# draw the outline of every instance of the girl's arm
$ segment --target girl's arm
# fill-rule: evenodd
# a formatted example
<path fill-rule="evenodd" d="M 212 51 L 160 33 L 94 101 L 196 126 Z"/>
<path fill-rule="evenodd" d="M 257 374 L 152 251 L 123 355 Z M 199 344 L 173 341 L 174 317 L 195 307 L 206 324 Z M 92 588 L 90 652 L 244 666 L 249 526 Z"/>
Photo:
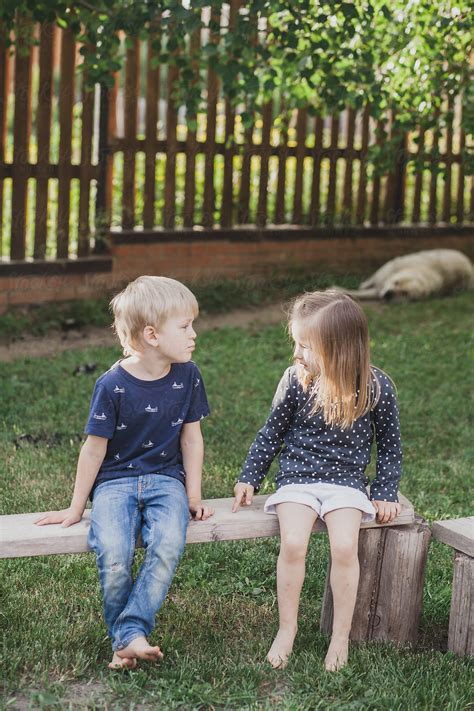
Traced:
<path fill-rule="evenodd" d="M 398 493 L 399 483 L 402 472 L 402 450 L 397 399 L 394 387 L 389 378 L 384 373 L 378 373 L 381 389 L 380 398 L 373 412 L 377 452 L 376 476 L 370 487 L 370 497 L 377 509 L 379 521 L 385 523 L 393 519 L 400 509 L 398 502 Z"/>
<path fill-rule="evenodd" d="M 204 444 L 201 430 L 200 421 L 185 423 L 182 428 L 180 442 L 183 460 L 183 465 L 186 476 L 186 490 L 188 497 L 190 511 L 193 517 L 200 520 L 204 520 L 210 517 L 214 512 L 210 507 L 203 506 L 201 498 L 201 491 L 202 469 L 204 453 Z"/>
<path fill-rule="evenodd" d="M 67 527 L 80 521 L 82 517 L 89 495 L 107 450 L 108 439 L 103 437 L 89 435 L 86 440 L 81 449 L 78 460 L 75 484 L 73 495 L 69 508 L 63 510 L 50 513 L 34 522 L 38 525 L 42 525 L 61 523 L 63 527 Z"/>
<path fill-rule="evenodd" d="M 250 449 L 242 469 L 236 489 L 242 484 L 249 485 L 257 492 L 268 471 L 273 460 L 279 452 L 283 443 L 285 434 L 291 428 L 296 405 L 296 395 L 295 391 L 296 383 L 292 381 L 290 367 L 284 374 L 280 382 L 273 400 L 271 413 L 265 424 L 258 433 Z M 250 494 L 250 500 L 253 490 Z"/>

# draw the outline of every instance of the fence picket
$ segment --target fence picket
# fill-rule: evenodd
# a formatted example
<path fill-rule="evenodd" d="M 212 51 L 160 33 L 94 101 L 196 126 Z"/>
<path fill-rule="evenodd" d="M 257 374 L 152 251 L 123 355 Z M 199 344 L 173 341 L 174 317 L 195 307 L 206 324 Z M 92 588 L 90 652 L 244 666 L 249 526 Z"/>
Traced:
<path fill-rule="evenodd" d="M 353 173 L 353 157 L 355 130 L 356 111 L 352 106 L 347 113 L 347 126 L 345 170 L 344 175 L 343 202 L 343 210 L 342 208 L 343 221 L 350 222 L 352 215 L 352 195 Z"/>
<path fill-rule="evenodd" d="M 202 223 L 204 227 L 212 228 L 214 224 L 215 194 L 214 180 L 215 166 L 216 138 L 217 103 L 219 88 L 219 82 L 216 72 L 209 66 L 207 72 L 207 102 L 206 125 L 205 160 L 204 171 L 204 189 L 202 219 Z M 209 42 L 212 44 L 217 44 L 219 40 L 219 35 L 210 28 L 210 33 Z M 219 16 L 213 12 L 211 13 L 210 24 L 219 22 Z"/>
<path fill-rule="evenodd" d="M 321 171 L 321 166 L 323 143 L 323 139 L 324 123 L 322 118 L 317 116 L 315 120 L 315 145 L 313 151 L 313 167 L 312 184 L 311 197 L 310 220 L 311 225 L 317 226 L 320 218 L 320 193 Z"/>
<path fill-rule="evenodd" d="M 456 220 L 459 224 L 463 222 L 464 208 L 464 185 L 465 173 L 463 164 L 461 160 L 459 164 L 457 188 L 456 207 Z M 459 149 L 459 153 L 462 154 L 465 148 L 465 142 L 466 138 L 464 129 L 460 128 Z"/>
<path fill-rule="evenodd" d="M 60 135 L 58 169 L 58 210 L 57 233 L 57 258 L 67 258 L 69 253 L 70 192 L 71 182 L 72 133 L 75 75 L 75 58 L 76 44 L 71 30 L 63 30 L 61 46 L 61 72 L 59 94 L 59 113 Z"/>
<path fill-rule="evenodd" d="M 6 48 L 2 26 L 0 24 L 0 168 L 5 162 L 5 148 L 7 140 L 7 106 L 10 84 L 10 50 Z M 4 180 L 0 175 L 0 259 L 3 253 L 3 212 L 4 190 Z"/>
<path fill-rule="evenodd" d="M 285 207 L 286 185 L 286 169 L 288 153 L 288 117 L 283 100 L 280 107 L 281 125 L 279 131 L 278 163 L 277 187 L 274 220 L 275 224 L 281 224 L 285 222 Z"/>
<path fill-rule="evenodd" d="M 82 85 L 82 115 L 81 138 L 80 179 L 79 210 L 78 251 L 78 256 L 83 257 L 88 256 L 90 249 L 89 238 L 91 233 L 90 218 L 90 197 L 92 170 L 92 152 L 94 105 L 94 89 L 87 87 L 87 76 L 84 71 Z"/>
<path fill-rule="evenodd" d="M 296 224 L 303 224 L 303 183 L 304 163 L 306 152 L 306 133 L 307 113 L 306 109 L 298 109 L 296 129 L 296 139 L 297 143 L 296 150 L 296 165 L 294 193 L 293 212 L 293 222 Z"/>
<path fill-rule="evenodd" d="M 326 220 L 329 224 L 333 224 L 335 215 L 337 184 L 337 155 L 339 132 L 339 114 L 333 114 L 331 118 L 330 141 L 329 172 L 329 182 L 327 203 L 326 210 Z"/>
<path fill-rule="evenodd" d="M 421 212 L 421 202 L 424 166 L 425 136 L 425 128 L 420 128 L 418 139 L 418 148 L 416 158 L 418 164 L 415 168 L 415 177 L 413 201 L 412 222 L 416 224 L 416 223 L 420 222 Z"/>
<path fill-rule="evenodd" d="M 158 111 L 158 104 L 160 92 L 160 66 L 153 66 L 159 52 L 153 48 L 153 44 L 161 39 L 157 32 L 148 38 L 147 58 L 146 98 L 145 155 L 144 205 L 143 210 L 143 225 L 145 229 L 153 228 L 155 221 L 155 188 L 156 154 Z"/>
<path fill-rule="evenodd" d="M 35 221 L 34 244 L 34 259 L 44 259 L 46 252 L 47 228 L 48 196 L 48 169 L 50 162 L 50 147 L 52 104 L 53 61 L 54 46 L 56 34 L 54 23 L 43 23 L 40 32 L 39 59 L 39 84 L 37 118 L 37 143 L 38 147 L 37 164 Z"/>
<path fill-rule="evenodd" d="M 125 124 L 124 128 L 123 173 L 122 223 L 123 229 L 132 229 L 135 224 L 135 168 L 137 124 L 138 88 L 139 56 L 140 41 L 134 38 L 127 50 L 126 57 L 126 68 L 124 98 L 124 116 Z"/>
<path fill-rule="evenodd" d="M 271 150 L 270 138 L 271 134 L 272 120 L 273 102 L 269 101 L 264 106 L 262 112 L 262 139 L 260 149 L 260 168 L 256 224 L 259 227 L 264 227 L 267 221 L 268 195 L 269 162 Z"/>
<path fill-rule="evenodd" d="M 453 124 L 451 119 L 446 128 L 445 167 L 443 198 L 442 221 L 446 223 L 450 223 L 451 209 L 451 196 L 452 174 L 453 140 Z M 454 104 L 452 96 L 450 96 L 448 102 L 448 111 L 454 111 Z"/>
<path fill-rule="evenodd" d="M 197 127 L 190 127 L 190 121 L 197 123 L 197 115 L 195 114 L 187 119 L 186 152 L 185 185 L 185 190 L 183 214 L 183 223 L 185 227 L 192 227 L 194 224 L 194 218 L 196 198 L 196 161 L 198 153 L 197 131 Z M 196 76 L 198 72 L 198 55 L 200 47 L 200 30 L 196 30 L 192 35 L 190 41 L 190 51 L 193 58 L 193 66 Z"/>
<path fill-rule="evenodd" d="M 369 145 L 370 119 L 370 105 L 367 104 L 364 109 L 362 117 L 362 125 L 361 130 L 362 134 L 361 139 L 359 177 L 356 214 L 356 225 L 363 225 L 365 221 L 365 214 L 367 198 L 367 153 Z"/>
<path fill-rule="evenodd" d="M 175 224 L 175 206 L 176 184 L 176 158 L 178 150 L 177 137 L 176 133 L 177 129 L 177 111 L 175 107 L 173 94 L 175 85 L 178 77 L 178 70 L 176 65 L 173 63 L 168 66 L 167 89 L 166 137 L 166 148 L 167 148 L 165 176 L 163 222 L 163 226 L 168 229 L 174 228 Z"/>
<path fill-rule="evenodd" d="M 437 179 L 439 170 L 439 166 L 437 158 L 440 134 L 439 128 L 435 128 L 433 135 L 433 140 L 431 150 L 431 175 L 429 191 L 428 221 L 432 224 L 436 223 L 437 205 Z M 435 125 L 438 126 L 438 122 L 437 119 L 439 115 L 439 111 L 436 111 L 435 121 Z"/>
<path fill-rule="evenodd" d="M 380 194 L 381 192 L 381 176 L 376 174 L 372 175 L 372 191 L 370 211 L 370 225 L 378 225 L 379 221 Z M 380 149 L 386 137 L 385 128 L 385 122 L 382 120 L 378 120 L 376 126 L 376 144 Z"/>
<path fill-rule="evenodd" d="M 26 21 L 22 21 L 22 27 L 15 55 L 15 81 L 14 138 L 12 174 L 12 219 L 11 242 L 11 258 L 15 260 L 23 260 L 26 255 L 26 224 L 27 202 L 27 190 L 29 155 L 29 141 L 31 121 L 31 49 L 25 51 L 25 45 L 31 36 L 32 26 Z"/>

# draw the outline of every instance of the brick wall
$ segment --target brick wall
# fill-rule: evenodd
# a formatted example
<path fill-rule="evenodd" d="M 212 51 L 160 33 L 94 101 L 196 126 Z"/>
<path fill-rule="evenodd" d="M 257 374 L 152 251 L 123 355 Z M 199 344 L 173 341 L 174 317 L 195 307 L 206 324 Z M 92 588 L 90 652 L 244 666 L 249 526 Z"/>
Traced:
<path fill-rule="evenodd" d="M 0 310 L 4 311 L 11 306 L 91 298 L 116 291 L 133 278 L 142 274 L 159 274 L 177 278 L 189 283 L 285 271 L 289 268 L 313 269 L 315 274 L 368 273 L 393 257 L 411 252 L 442 247 L 458 249 L 474 258 L 473 231 L 465 227 L 456 229 L 418 228 L 368 229 L 319 232 L 317 237 L 310 236 L 311 230 L 299 229 L 215 231 L 211 233 L 201 233 L 196 231 L 121 233 L 114 236 L 110 257 L 57 262 L 13 263 L 0 265 Z"/>

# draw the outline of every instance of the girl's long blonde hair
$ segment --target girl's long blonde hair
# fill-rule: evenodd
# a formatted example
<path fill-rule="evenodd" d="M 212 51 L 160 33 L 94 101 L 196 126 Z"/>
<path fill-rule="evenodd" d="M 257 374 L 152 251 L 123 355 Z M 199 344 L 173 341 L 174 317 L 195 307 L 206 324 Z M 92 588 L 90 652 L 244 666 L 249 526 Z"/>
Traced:
<path fill-rule="evenodd" d="M 336 290 L 328 290 L 306 293 L 296 298 L 292 304 L 289 316 L 289 330 L 296 322 L 315 359 L 319 372 L 311 372 L 298 369 L 298 377 L 305 392 L 310 391 L 313 401 L 310 416 L 322 411 L 325 422 L 329 425 L 346 429 L 352 426 L 354 421 L 374 407 L 380 395 L 380 385 L 370 366 L 370 351 L 367 319 L 362 309 L 351 297 Z"/>

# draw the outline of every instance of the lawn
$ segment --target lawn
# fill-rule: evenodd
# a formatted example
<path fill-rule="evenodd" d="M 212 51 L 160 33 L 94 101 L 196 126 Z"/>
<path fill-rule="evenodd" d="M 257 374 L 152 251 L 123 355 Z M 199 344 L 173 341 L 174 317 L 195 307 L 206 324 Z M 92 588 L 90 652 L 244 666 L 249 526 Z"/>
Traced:
<path fill-rule="evenodd" d="M 94 559 L 91 554 L 10 560 L 1 563 L 3 667 L 7 707 L 43 709 L 176 709 L 370 709 L 472 709 L 471 663 L 446 653 L 452 567 L 450 549 L 431 542 L 425 590 L 424 610 L 419 644 L 413 648 L 371 643 L 354 646 L 349 666 L 338 674 L 329 675 L 321 669 L 327 642 L 318 627 L 327 560 L 327 542 L 324 536 L 312 537 L 300 613 L 300 629 L 291 663 L 283 673 L 269 670 L 263 660 L 276 628 L 275 565 L 279 542 L 275 539 L 188 546 L 153 637 L 165 649 L 165 661 L 158 667 L 145 666 L 126 674 L 109 673 L 105 667 L 110 655 L 101 614 L 101 602 Z M 368 306 L 374 363 L 387 370 L 398 386 L 405 453 L 403 491 L 427 520 L 468 515 L 473 453 L 470 423 L 472 382 L 472 299 L 466 294 L 419 304 Z M 119 356 L 119 349 L 102 348 L 0 365 L 2 381 L 2 430 L 0 438 L 2 513 L 46 510 L 68 505 L 79 444 L 95 377 Z M 276 383 L 291 357 L 290 345 L 282 327 L 206 331 L 199 337 L 196 360 L 202 369 L 213 413 L 205 423 L 206 453 L 204 493 L 208 497 L 229 496 L 249 444 L 266 415 Z M 73 375 L 78 364 L 96 361 L 97 373 Z M 269 480 L 263 492 L 273 489 Z"/>

